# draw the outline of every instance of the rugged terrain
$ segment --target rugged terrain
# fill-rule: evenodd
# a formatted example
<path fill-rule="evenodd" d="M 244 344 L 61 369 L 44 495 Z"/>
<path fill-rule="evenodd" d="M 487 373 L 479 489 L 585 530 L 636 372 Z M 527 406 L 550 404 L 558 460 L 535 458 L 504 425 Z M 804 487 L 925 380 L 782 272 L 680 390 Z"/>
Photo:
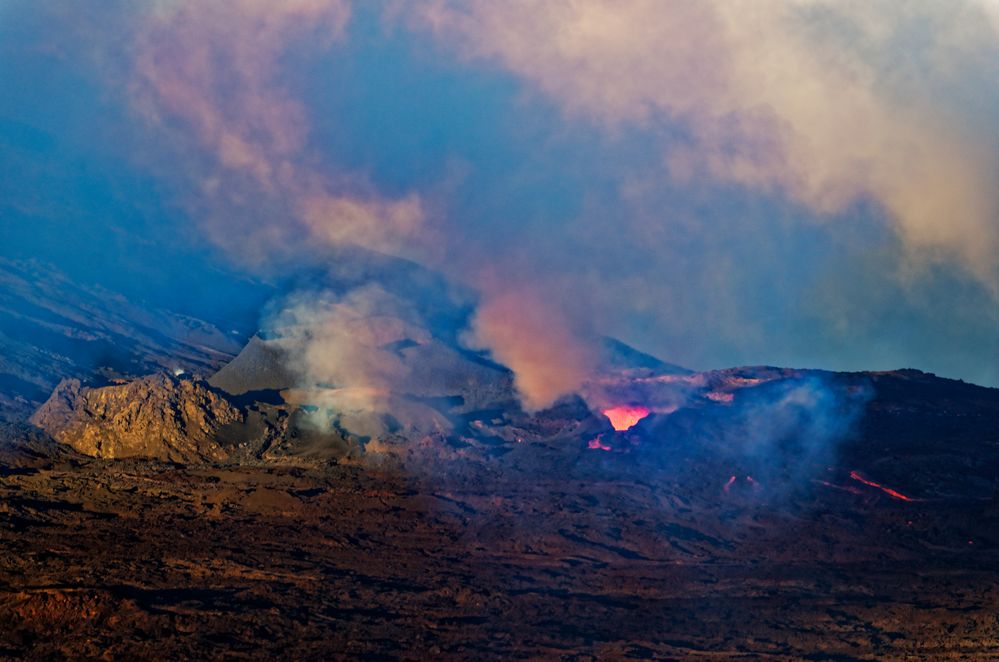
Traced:
<path fill-rule="evenodd" d="M 237 355 L 207 323 L 188 321 L 194 337 L 149 335 L 125 302 L 85 310 L 55 303 L 25 276 L 5 295 L 10 354 L 0 369 L 38 386 L 35 393 L 8 390 L 0 436 L 0 657 L 38 659 L 320 659 L 366 657 L 374 659 L 995 659 L 999 640 L 999 391 L 914 371 L 840 373 L 759 366 L 693 373 L 606 338 L 593 380 L 547 409 L 531 413 L 519 407 L 512 372 L 460 343 L 461 310 L 431 307 L 408 316 L 350 319 L 350 343 L 395 376 L 389 383 L 363 384 L 335 363 L 321 380 L 301 368 L 297 329 L 272 328 L 250 339 Z M 393 292 L 432 287 L 403 269 Z M 92 343 L 109 351 L 95 358 Z"/>
<path fill-rule="evenodd" d="M 151 308 L 131 302 L 119 294 L 94 286 L 75 283 L 53 266 L 31 261 L 13 261 L 0 259 L 0 421 L 21 421 L 27 418 L 49 395 L 61 379 L 108 379 L 140 375 L 156 371 L 181 371 L 208 376 L 227 363 L 240 349 L 244 338 L 237 329 L 221 330 L 210 322 L 160 308 Z"/>
<path fill-rule="evenodd" d="M 77 379 L 62 380 L 46 403 L 35 412 L 30 422 L 49 433 L 54 439 L 86 455 L 110 459 L 132 457 L 142 457 L 181 462 L 216 461 L 227 459 L 229 454 L 218 441 L 220 431 L 226 426 L 243 420 L 243 413 L 203 382 L 159 374 L 97 388 L 84 387 Z"/>
<path fill-rule="evenodd" d="M 803 379 L 798 372 L 778 371 L 782 378 L 746 386 L 745 370 L 707 376 L 704 388 L 739 383 L 731 402 L 716 395 L 669 415 L 651 416 L 627 433 L 604 430 L 598 446 L 576 433 L 456 447 L 445 438 L 427 438 L 411 447 L 405 462 L 374 462 L 363 455 L 322 462 L 268 461 L 182 465 L 135 459 L 112 461 L 83 457 L 34 433 L 33 442 L 4 449 L 0 530 L 0 649 L 5 655 L 49 659 L 64 657 L 322 658 L 365 655 L 407 659 L 443 658 L 680 659 L 697 656 L 756 659 L 988 659 L 999 648 L 999 392 L 912 372 L 842 375 L 838 379 L 870 388 L 854 431 L 806 475 L 768 468 L 754 451 L 720 452 L 716 445 L 742 416 L 751 390 Z M 539 416 L 565 419 L 573 418 L 568 406 Z"/>

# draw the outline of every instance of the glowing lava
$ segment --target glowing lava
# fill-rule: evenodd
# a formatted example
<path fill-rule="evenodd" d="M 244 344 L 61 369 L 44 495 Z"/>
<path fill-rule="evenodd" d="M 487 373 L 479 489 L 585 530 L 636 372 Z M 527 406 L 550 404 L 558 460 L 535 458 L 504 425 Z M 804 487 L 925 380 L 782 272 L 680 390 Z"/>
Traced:
<path fill-rule="evenodd" d="M 631 428 L 641 420 L 650 414 L 650 409 L 640 406 L 622 405 L 606 409 L 602 411 L 603 415 L 607 417 L 616 431 L 623 431 Z"/>
<path fill-rule="evenodd" d="M 897 491 L 865 478 L 857 471 L 851 471 L 850 476 L 853 479 L 864 484 L 882 491 L 891 497 L 900 500 L 910 502 L 915 500 Z"/>
<path fill-rule="evenodd" d="M 595 439 L 590 440 L 588 443 L 588 449 L 597 449 L 605 451 L 612 451 L 611 447 L 602 441 L 602 435 L 598 435 Z"/>

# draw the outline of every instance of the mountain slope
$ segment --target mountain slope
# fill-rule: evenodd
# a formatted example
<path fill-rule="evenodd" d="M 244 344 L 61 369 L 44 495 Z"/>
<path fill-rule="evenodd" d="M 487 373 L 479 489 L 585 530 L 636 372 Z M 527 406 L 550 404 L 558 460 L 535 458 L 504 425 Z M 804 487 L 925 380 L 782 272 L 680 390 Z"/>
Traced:
<path fill-rule="evenodd" d="M 201 320 L 159 309 L 149 309 L 112 292 L 72 282 L 53 267 L 36 262 L 14 262 L 0 259 L 0 420 L 25 420 L 63 378 L 94 379 L 137 376 L 158 371 L 183 371 L 207 376 L 229 361 L 240 348 L 242 336 Z"/>

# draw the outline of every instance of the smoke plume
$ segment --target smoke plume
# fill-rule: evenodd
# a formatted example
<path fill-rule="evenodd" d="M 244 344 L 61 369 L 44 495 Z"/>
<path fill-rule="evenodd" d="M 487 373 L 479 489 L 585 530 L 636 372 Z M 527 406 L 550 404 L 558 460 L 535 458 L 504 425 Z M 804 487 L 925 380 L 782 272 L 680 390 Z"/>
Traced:
<path fill-rule="evenodd" d="M 525 409 L 535 411 L 553 403 L 560 396 L 575 391 L 590 377 L 595 359 L 592 347 L 567 328 L 563 317 L 559 316 L 557 303 L 539 298 L 537 290 L 519 289 L 488 297 L 478 308 L 468 340 L 471 345 L 490 349 L 497 360 L 511 369 L 515 375 L 515 385 Z"/>
<path fill-rule="evenodd" d="M 342 0 L 198 2 L 173 0 L 135 5 L 93 2 L 40 11 L 25 2 L 19 13 L 53 16 L 37 46 L 87 61 L 130 106 L 137 127 L 128 150 L 164 182 L 171 210 L 179 205 L 234 262 L 265 276 L 339 260 L 346 245 L 413 261 L 475 291 L 476 307 L 449 332 L 512 368 L 526 408 L 541 408 L 593 378 L 596 338 L 609 333 L 691 367 L 763 361 L 841 368 L 889 368 L 908 363 L 994 383 L 996 340 L 999 238 L 995 117 L 999 108 L 997 12 L 993 3 L 814 1 L 532 0 L 365 4 Z M 375 289 L 326 291 L 316 283 L 283 301 L 303 383 L 322 383 L 335 363 L 338 377 L 377 391 L 399 367 L 344 329 L 386 303 Z"/>
<path fill-rule="evenodd" d="M 310 120 L 281 67 L 297 40 L 310 40 L 311 49 L 322 48 L 343 39 L 351 7 L 342 0 L 307 0 L 280 4 L 243 0 L 228 4 L 179 2 L 157 7 L 145 17 L 139 34 L 133 94 L 149 119 L 186 139 L 192 136 L 214 159 L 216 166 L 200 185 L 208 230 L 216 241 L 246 259 L 259 262 L 304 250 L 302 242 L 320 246 L 356 246 L 414 258 L 443 268 L 460 282 L 468 275 L 438 262 L 442 239 L 429 223 L 418 193 L 394 200 L 378 194 L 355 177 L 335 173 L 335 168 L 309 149 Z M 469 339 L 490 349 L 517 372 L 518 389 L 529 409 L 545 406 L 582 383 L 588 359 L 565 320 L 528 290 L 515 295 L 487 290 Z M 299 329 L 287 341 L 295 347 L 296 367 L 310 380 L 383 388 L 398 369 L 390 355 L 358 340 L 344 323 L 363 324 L 372 292 L 367 290 L 351 294 L 348 301 L 333 305 L 324 297 L 295 296 L 283 316 L 286 329 Z M 260 217 L 259 208 L 281 215 L 281 221 Z M 235 210 L 243 212 L 244 221 L 232 219 Z"/>
<path fill-rule="evenodd" d="M 405 304 L 376 285 L 368 285 L 353 290 L 345 295 L 327 291 L 301 291 L 291 294 L 281 305 L 277 314 L 264 324 L 270 331 L 280 335 L 278 342 L 290 360 L 290 368 L 298 374 L 304 386 L 343 385 L 367 390 L 371 394 L 386 394 L 407 375 L 407 369 L 398 355 L 385 347 L 403 340 L 426 342 L 430 339 L 424 329 L 401 318 Z"/>

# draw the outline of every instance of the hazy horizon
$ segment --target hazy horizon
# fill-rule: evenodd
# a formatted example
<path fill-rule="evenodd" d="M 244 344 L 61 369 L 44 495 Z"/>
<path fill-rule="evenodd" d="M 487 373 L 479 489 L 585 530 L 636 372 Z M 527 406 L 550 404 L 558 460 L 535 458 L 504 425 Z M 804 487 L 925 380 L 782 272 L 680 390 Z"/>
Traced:
<path fill-rule="evenodd" d="M 352 245 L 413 261 L 474 292 L 479 304 L 462 338 L 514 369 L 526 398 L 540 404 L 581 382 L 599 336 L 610 335 L 672 363 L 698 369 L 761 364 L 841 370 L 912 368 L 999 387 L 999 168 L 999 75 L 999 7 L 990 1 L 949 3 L 761 2 L 757 4 L 645 2 L 353 2 L 334 0 L 127 3 L 121 2 L 34 3 L 14 0 L 0 9 L 0 212 L 4 216 L 1 257 L 49 261 L 73 278 L 196 315 L 263 315 L 256 281 L 271 282 L 327 263 L 337 249 Z"/>

